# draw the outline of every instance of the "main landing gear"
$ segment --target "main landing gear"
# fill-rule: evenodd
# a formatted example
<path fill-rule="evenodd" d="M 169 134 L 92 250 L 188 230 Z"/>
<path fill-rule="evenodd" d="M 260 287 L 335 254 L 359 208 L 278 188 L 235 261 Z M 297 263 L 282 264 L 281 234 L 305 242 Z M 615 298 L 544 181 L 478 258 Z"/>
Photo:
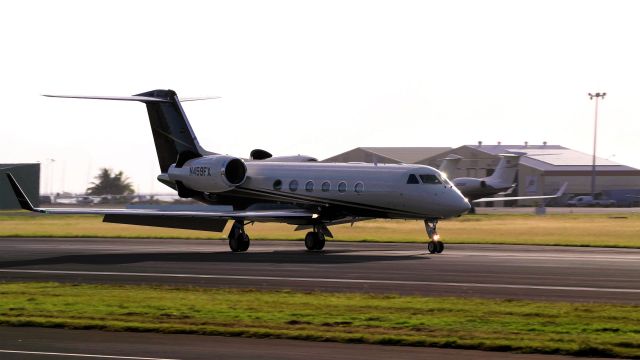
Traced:
<path fill-rule="evenodd" d="M 323 249 L 325 244 L 325 237 L 323 233 L 317 232 L 313 231 L 315 232 L 308 232 L 305 237 L 305 245 L 308 251 L 314 251 L 314 250 L 318 251 Z"/>
<path fill-rule="evenodd" d="M 438 253 L 442 253 L 444 249 L 444 242 L 440 241 L 440 237 L 437 232 L 437 219 L 435 220 L 425 219 L 424 221 L 427 234 L 430 241 L 428 242 L 427 246 L 427 250 L 432 254 Z"/>
<path fill-rule="evenodd" d="M 246 252 L 250 246 L 250 239 L 244 229 L 245 223 L 240 220 L 235 220 L 228 236 L 230 249 L 234 252 Z M 305 237 L 305 245 L 308 251 L 319 251 L 323 249 L 325 245 L 325 237 L 334 237 L 325 224 L 323 224 L 313 226 L 314 231 L 307 233 Z"/>
<path fill-rule="evenodd" d="M 333 237 L 331 233 L 325 225 L 321 224 L 322 225 L 314 225 L 314 231 L 307 233 L 305 237 L 305 247 L 310 251 L 319 251 L 323 249 L 325 245 L 325 235 L 329 237 Z"/>
<path fill-rule="evenodd" d="M 250 245 L 250 238 L 246 233 L 244 229 L 244 222 L 240 220 L 236 220 L 234 223 L 228 236 L 230 249 L 234 252 L 243 252 L 247 251 Z"/>

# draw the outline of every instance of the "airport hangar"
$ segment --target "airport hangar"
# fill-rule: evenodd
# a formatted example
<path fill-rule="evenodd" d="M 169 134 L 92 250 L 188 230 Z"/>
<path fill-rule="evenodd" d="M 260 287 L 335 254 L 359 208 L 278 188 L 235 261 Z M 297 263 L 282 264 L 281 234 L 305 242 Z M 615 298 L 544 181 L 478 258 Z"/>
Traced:
<path fill-rule="evenodd" d="M 19 164 L 15 163 L 13 164 L 0 164 L 0 174 L 10 172 L 16 179 L 31 201 L 35 206 L 39 206 L 40 188 L 40 163 L 25 163 Z M 15 196 L 5 175 L 1 175 L 0 178 L 0 210 L 11 209 L 20 209 L 20 206 Z"/>
<path fill-rule="evenodd" d="M 519 152 L 527 154 L 521 158 L 515 181 L 518 185 L 509 196 L 528 196 L 553 194 L 567 181 L 568 186 L 562 199 L 554 202 L 561 206 L 571 195 L 591 194 L 592 156 L 581 152 L 558 145 L 531 145 L 527 143 L 520 145 L 485 145 L 480 142 L 476 145 L 464 145 L 456 148 L 438 147 L 359 147 L 323 160 L 325 162 L 351 162 L 424 164 L 438 168 L 445 157 L 454 154 L 463 157 L 453 174 L 447 174 L 449 178 L 466 177 L 474 177 L 481 178 L 492 174 L 500 159 L 499 154 Z M 596 158 L 596 193 L 601 193 L 608 198 L 616 200 L 619 207 L 638 205 L 638 199 L 626 195 L 640 195 L 640 170 L 602 158 Z M 504 201 L 504 206 L 523 205 L 536 205 L 536 200 Z"/>

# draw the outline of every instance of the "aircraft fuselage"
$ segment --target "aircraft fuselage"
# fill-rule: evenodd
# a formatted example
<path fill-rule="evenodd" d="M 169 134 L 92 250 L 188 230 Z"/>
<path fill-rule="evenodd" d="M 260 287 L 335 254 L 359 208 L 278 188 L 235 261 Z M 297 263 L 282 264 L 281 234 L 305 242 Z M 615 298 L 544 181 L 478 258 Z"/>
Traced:
<path fill-rule="evenodd" d="M 342 209 L 345 216 L 371 216 L 391 218 L 442 219 L 460 215 L 469 209 L 469 205 L 460 192 L 435 169 L 422 165 L 347 163 L 245 161 L 246 178 L 237 185 L 228 184 L 228 191 L 220 192 L 221 181 L 224 165 L 215 155 L 187 161 L 181 169 L 177 169 L 173 165 L 169 170 L 169 180 L 180 181 L 193 190 L 209 193 L 267 200 L 309 207 Z M 417 177 L 430 177 L 440 183 L 407 182 L 411 173 Z"/>

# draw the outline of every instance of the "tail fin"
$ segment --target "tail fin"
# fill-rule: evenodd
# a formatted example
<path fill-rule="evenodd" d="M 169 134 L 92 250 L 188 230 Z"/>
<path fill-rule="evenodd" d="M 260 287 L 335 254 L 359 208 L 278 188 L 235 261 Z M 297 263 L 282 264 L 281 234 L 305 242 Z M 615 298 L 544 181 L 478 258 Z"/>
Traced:
<path fill-rule="evenodd" d="M 439 171 L 449 178 L 451 179 L 458 165 L 464 157 L 453 154 L 449 154 L 446 158 L 442 159 L 442 162 L 439 168 Z"/>
<path fill-rule="evenodd" d="M 526 153 L 511 153 L 509 154 L 500 154 L 501 159 L 492 175 L 484 179 L 488 184 L 496 188 L 501 188 L 511 186 L 515 182 L 515 178 L 518 168 L 519 158 Z"/>
<path fill-rule="evenodd" d="M 189 159 L 199 157 L 208 153 L 199 144 L 180 103 L 177 94 L 172 90 L 154 90 L 136 95 L 137 96 L 147 97 L 166 100 L 166 102 L 143 101 L 146 105 L 161 171 L 166 174 L 170 165 L 177 162 L 181 165 Z"/>
<path fill-rule="evenodd" d="M 186 116 L 175 91 L 171 90 L 153 90 L 132 96 L 119 97 L 113 96 L 79 96 L 57 95 L 44 95 L 51 97 L 134 101 L 139 101 L 146 104 L 151 128 L 153 135 L 161 172 L 166 173 L 170 165 L 176 163 L 180 166 L 190 159 L 206 155 L 216 154 L 205 150 L 200 146 Z M 193 98 L 183 99 L 183 101 L 190 101 L 208 99 L 213 97 L 207 98 Z"/>

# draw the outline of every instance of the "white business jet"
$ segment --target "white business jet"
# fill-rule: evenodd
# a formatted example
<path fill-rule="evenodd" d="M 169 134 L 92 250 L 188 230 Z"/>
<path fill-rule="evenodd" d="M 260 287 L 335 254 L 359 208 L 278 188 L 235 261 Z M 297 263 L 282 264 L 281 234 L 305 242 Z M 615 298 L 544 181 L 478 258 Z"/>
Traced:
<path fill-rule="evenodd" d="M 405 165 L 349 163 L 321 163 L 310 157 L 301 156 L 273 157 L 267 151 L 256 149 L 247 160 L 204 150 L 200 145 L 186 117 L 177 94 L 171 90 L 155 90 L 132 96 L 121 97 L 99 96 L 46 96 L 70 98 L 137 101 L 146 105 L 161 171 L 156 179 L 177 191 L 180 197 L 193 199 L 210 205 L 232 205 L 233 211 L 176 211 L 125 209 L 82 209 L 34 208 L 11 174 L 6 174 L 22 208 L 46 214 L 102 214 L 104 222 L 214 231 L 221 232 L 229 220 L 234 221 L 228 236 L 230 249 L 234 252 L 243 252 L 249 248 L 250 241 L 244 226 L 253 222 L 280 222 L 298 226 L 296 230 L 308 229 L 305 239 L 305 247 L 312 252 L 324 249 L 325 237 L 333 237 L 328 226 L 377 218 L 398 219 L 419 219 L 424 221 L 428 238 L 428 252 L 441 253 L 445 247 L 435 229 L 439 220 L 458 216 L 470 210 L 469 202 L 437 169 L 421 165 Z M 200 100 L 204 98 L 189 98 L 181 101 Z"/>
<path fill-rule="evenodd" d="M 500 154 L 500 160 L 494 172 L 489 176 L 482 178 L 460 177 L 452 179 L 451 181 L 469 201 L 473 205 L 484 202 L 491 202 L 513 200 L 535 200 L 556 198 L 562 196 L 568 184 L 564 183 L 556 193 L 552 195 L 493 197 L 495 195 L 503 195 L 510 194 L 514 189 L 516 185 L 515 180 L 520 158 L 527 153 L 519 152 Z M 442 160 L 439 170 L 446 176 L 453 173 L 463 158 L 455 154 L 451 154 Z"/>

